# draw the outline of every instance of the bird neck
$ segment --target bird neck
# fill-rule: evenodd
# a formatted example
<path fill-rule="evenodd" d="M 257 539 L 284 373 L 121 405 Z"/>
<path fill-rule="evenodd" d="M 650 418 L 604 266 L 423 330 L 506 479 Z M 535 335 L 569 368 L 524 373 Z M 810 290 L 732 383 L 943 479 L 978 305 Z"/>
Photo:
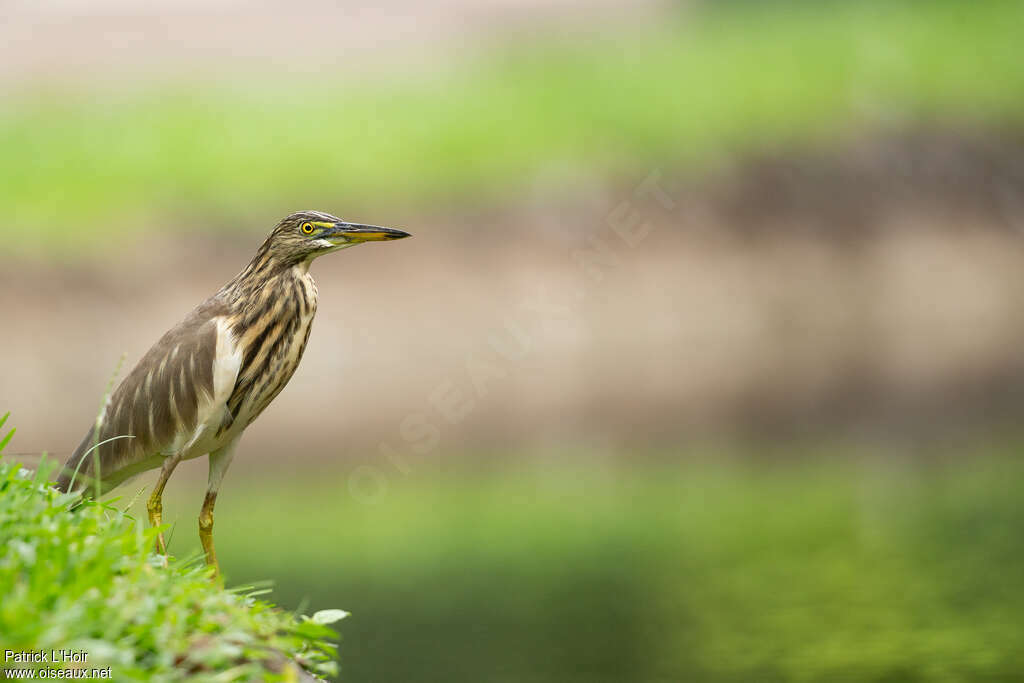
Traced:
<path fill-rule="evenodd" d="M 221 294 L 231 301 L 243 301 L 248 300 L 269 288 L 273 289 L 284 286 L 289 286 L 293 281 L 311 279 L 309 268 L 312 258 L 300 261 L 292 261 L 281 258 L 273 254 L 265 242 L 250 263 L 221 289 Z"/>

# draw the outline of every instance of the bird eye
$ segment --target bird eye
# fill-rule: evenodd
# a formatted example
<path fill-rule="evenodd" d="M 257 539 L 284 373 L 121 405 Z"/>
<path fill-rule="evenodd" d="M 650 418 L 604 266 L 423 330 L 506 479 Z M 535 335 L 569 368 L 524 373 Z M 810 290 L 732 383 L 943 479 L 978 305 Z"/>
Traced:
<path fill-rule="evenodd" d="M 312 224 L 308 222 L 302 224 L 301 229 L 304 234 L 312 234 L 314 229 Z"/>

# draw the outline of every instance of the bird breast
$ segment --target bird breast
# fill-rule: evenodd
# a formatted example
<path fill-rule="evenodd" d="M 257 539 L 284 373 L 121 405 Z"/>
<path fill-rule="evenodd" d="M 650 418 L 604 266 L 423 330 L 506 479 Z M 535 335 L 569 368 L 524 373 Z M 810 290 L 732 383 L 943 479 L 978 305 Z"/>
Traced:
<path fill-rule="evenodd" d="M 243 429 L 261 413 L 285 386 L 297 368 L 306 346 L 317 304 L 317 290 L 312 278 L 306 273 L 290 272 L 276 282 L 268 283 L 252 302 L 237 313 L 229 323 L 235 345 L 232 351 L 241 355 L 241 362 L 234 388 L 226 405 L 232 431 Z"/>

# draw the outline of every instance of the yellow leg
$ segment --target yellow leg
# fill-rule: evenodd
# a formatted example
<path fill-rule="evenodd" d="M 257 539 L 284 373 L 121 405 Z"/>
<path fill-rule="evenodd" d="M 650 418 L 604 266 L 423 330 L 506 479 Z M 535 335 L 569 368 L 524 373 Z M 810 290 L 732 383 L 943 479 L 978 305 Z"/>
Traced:
<path fill-rule="evenodd" d="M 216 556 L 213 539 L 213 512 L 219 488 L 224 474 L 232 459 L 237 440 L 237 438 L 222 448 L 209 454 L 209 475 L 207 491 L 199 517 L 199 535 L 205 553 L 207 566 L 212 566 L 214 571 L 212 579 L 217 582 L 222 581 L 219 564 Z"/>
<path fill-rule="evenodd" d="M 147 503 L 147 509 L 151 526 L 156 529 L 162 525 L 162 494 L 168 480 L 180 459 L 175 456 L 166 458 L 152 493 Z M 164 556 L 165 567 L 167 563 L 166 557 L 167 553 L 165 540 L 162 531 L 157 534 L 156 549 L 157 553 Z"/>
<path fill-rule="evenodd" d="M 212 532 L 213 528 L 213 511 L 217 495 L 216 491 L 208 491 L 205 497 L 204 501 L 199 517 L 199 535 L 205 554 L 207 566 L 213 566 L 214 572 L 212 578 L 217 581 L 220 577 L 220 568 L 216 556 L 214 545 Z"/>

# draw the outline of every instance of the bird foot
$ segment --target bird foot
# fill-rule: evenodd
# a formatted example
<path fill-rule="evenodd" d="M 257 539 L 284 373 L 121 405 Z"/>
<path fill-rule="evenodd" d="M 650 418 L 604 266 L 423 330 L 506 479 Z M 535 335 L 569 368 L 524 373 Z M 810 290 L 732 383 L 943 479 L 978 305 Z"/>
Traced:
<path fill-rule="evenodd" d="M 159 531 L 156 542 L 156 553 L 162 557 L 162 566 L 167 569 L 168 566 L 168 560 L 165 540 L 162 532 Z"/>

